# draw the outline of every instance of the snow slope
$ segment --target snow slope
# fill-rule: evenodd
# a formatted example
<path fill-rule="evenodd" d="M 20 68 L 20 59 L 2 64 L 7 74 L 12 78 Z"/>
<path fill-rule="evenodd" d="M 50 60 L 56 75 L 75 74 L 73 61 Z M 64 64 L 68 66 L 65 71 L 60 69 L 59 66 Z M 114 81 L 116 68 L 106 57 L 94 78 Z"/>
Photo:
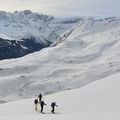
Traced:
<path fill-rule="evenodd" d="M 55 43 L 51 46 L 56 46 L 54 47 L 46 48 L 40 51 L 26 56 L 22 58 L 16 59 L 6 60 L 0 61 L 0 100 L 13 100 L 22 98 L 26 98 L 34 96 L 41 92 L 45 94 L 49 94 L 65 90 L 82 87 L 92 82 L 100 79 L 107 76 L 120 72 L 120 50 L 119 52 L 120 46 L 120 20 L 114 17 L 100 20 L 89 19 L 85 21 L 81 21 L 78 23 L 59 38 L 57 43 Z"/>
<path fill-rule="evenodd" d="M 6 103 L 0 105 L 0 119 L 3 120 L 28 120 L 26 119 L 33 120 L 41 120 L 39 119 L 46 120 L 52 120 L 50 119 L 59 120 L 119 120 L 120 118 L 120 113 L 119 115 L 120 109 L 120 97 L 119 93 L 120 87 L 120 82 L 119 77 L 120 79 L 120 74 L 115 74 L 115 75 L 107 77 L 103 79 L 78 89 L 66 91 L 51 95 L 45 96 L 44 99 L 47 104 L 45 107 L 44 112 L 47 114 L 42 114 L 33 110 L 33 99 L 29 99 L 13 102 Z M 51 114 L 50 111 L 51 110 L 50 105 L 52 101 L 56 101 L 58 105 L 58 107 L 56 110 L 56 114 Z"/>

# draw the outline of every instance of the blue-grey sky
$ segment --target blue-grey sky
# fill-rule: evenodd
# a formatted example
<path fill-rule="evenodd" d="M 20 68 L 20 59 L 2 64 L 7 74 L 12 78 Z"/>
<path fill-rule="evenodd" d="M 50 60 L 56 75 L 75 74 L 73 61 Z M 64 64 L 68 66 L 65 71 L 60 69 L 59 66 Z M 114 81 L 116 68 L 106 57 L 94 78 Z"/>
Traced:
<path fill-rule="evenodd" d="M 62 17 L 79 16 L 120 16 L 120 0 L 0 0 L 0 10 L 5 11 L 14 12 L 12 11 L 19 10 L 17 11 L 26 10 L 31 10 L 35 12 L 43 13 L 44 14 L 53 15 L 58 17 Z"/>

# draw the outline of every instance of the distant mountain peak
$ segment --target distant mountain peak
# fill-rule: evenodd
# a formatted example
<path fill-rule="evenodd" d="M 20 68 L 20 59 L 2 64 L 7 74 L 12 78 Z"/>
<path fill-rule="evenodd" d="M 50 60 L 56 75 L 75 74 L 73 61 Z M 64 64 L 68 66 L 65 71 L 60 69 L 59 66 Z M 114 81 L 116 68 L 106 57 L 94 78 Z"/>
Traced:
<path fill-rule="evenodd" d="M 20 42 L 23 46 L 24 43 L 24 47 L 29 47 L 29 50 L 30 52 L 27 51 L 26 53 L 37 51 L 45 47 L 47 47 L 53 42 L 59 38 L 61 34 L 62 34 L 67 30 L 72 27 L 75 23 L 79 21 L 81 19 L 65 18 L 55 18 L 52 16 L 45 15 L 30 11 L 31 10 L 26 10 L 22 11 L 16 11 L 12 13 L 8 12 L 0 11 L 0 35 L 4 35 L 4 37 L 7 36 L 7 38 L 13 38 L 8 40 L 13 40 L 20 41 Z M 21 39 L 23 41 L 25 42 L 21 43 Z M 4 53 L 2 53 L 3 55 L 4 57 Z M 19 47 L 19 44 L 15 44 L 18 45 Z M 17 54 L 16 56 L 18 56 Z M 11 49 L 12 51 L 12 48 Z"/>

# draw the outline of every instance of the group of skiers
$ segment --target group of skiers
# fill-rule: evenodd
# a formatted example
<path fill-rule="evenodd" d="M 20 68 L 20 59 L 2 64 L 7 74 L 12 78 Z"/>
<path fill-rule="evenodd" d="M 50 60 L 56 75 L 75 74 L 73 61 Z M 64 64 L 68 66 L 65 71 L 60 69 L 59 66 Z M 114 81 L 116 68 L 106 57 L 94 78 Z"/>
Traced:
<path fill-rule="evenodd" d="M 41 99 L 43 98 L 42 94 L 39 94 L 39 96 L 36 96 L 38 97 L 34 100 L 35 110 L 38 111 L 38 102 L 40 104 L 40 108 L 41 108 L 40 112 L 43 113 L 43 111 L 44 105 L 48 105 L 46 104 L 45 104 L 44 100 Z M 56 102 L 52 102 L 51 105 L 52 110 L 50 111 L 53 113 L 55 113 L 55 107 L 57 107 Z"/>

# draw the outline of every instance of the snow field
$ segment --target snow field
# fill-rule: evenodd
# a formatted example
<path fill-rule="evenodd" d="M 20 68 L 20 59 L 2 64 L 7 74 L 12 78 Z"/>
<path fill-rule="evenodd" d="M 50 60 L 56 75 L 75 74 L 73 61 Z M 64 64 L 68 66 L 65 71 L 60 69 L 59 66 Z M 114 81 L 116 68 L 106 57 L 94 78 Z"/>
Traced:
<path fill-rule="evenodd" d="M 42 114 L 38 112 L 34 111 L 33 104 L 34 99 L 29 99 L 16 101 L 3 104 L 0 105 L 0 119 L 3 120 L 14 120 L 18 119 L 27 120 L 25 119 L 34 120 L 32 119 L 40 120 L 38 119 L 47 120 L 52 120 L 50 119 L 59 120 L 74 120 L 72 119 L 78 120 L 82 119 L 83 120 L 109 120 L 114 120 L 112 119 L 119 120 L 120 118 L 120 113 L 119 115 L 120 107 L 120 99 L 119 92 L 120 86 L 119 82 L 120 74 L 116 74 L 111 76 L 110 76 L 100 80 L 92 83 L 81 88 L 74 90 L 70 90 L 50 95 L 44 96 L 44 101 L 48 104 L 45 107 L 44 112 L 47 114 Z M 58 108 L 56 108 L 56 114 L 51 114 L 50 111 L 51 110 L 50 105 L 54 100 L 58 104 Z"/>

